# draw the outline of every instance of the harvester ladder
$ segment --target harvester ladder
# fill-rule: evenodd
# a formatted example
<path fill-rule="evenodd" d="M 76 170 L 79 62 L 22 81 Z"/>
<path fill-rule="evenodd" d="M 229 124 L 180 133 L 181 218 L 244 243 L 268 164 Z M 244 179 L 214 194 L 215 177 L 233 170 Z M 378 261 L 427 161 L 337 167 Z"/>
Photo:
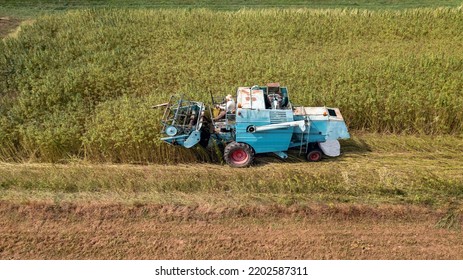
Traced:
<path fill-rule="evenodd" d="M 311 123 L 310 124 L 310 119 L 305 113 L 305 108 L 304 110 L 304 120 L 306 116 L 307 118 L 307 126 L 306 124 L 305 129 L 302 133 L 301 138 L 299 155 L 305 154 L 308 152 L 309 138 L 310 127 Z M 305 146 L 304 143 L 305 133 L 307 135 L 305 143 Z M 303 148 L 304 146 L 304 150 Z"/>
<path fill-rule="evenodd" d="M 302 135 L 301 139 L 299 155 L 306 154 L 308 151 L 309 139 L 309 130 L 310 129 L 306 128 L 306 131 L 303 132 Z M 307 138 L 304 144 L 304 137 L 305 133 L 307 136 Z"/>

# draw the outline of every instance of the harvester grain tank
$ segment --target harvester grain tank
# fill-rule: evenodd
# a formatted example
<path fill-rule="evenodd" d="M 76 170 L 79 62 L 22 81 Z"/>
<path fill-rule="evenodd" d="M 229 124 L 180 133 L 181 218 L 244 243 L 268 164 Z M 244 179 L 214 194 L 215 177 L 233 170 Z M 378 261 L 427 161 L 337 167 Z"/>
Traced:
<path fill-rule="evenodd" d="M 164 137 L 160 139 L 170 144 L 191 148 L 198 144 L 206 147 L 211 140 L 224 145 L 224 159 L 231 167 L 247 167 L 252 163 L 256 155 L 266 153 L 273 153 L 284 159 L 288 157 L 287 152 L 291 149 L 296 149 L 310 161 L 320 161 L 323 155 L 334 157 L 340 155 L 340 145 L 338 140 L 351 138 L 339 108 L 293 106 L 289 99 L 288 90 L 277 83 L 272 83 L 265 86 L 239 87 L 236 94 L 236 109 L 226 114 L 225 118 L 215 121 L 214 116 L 218 115 L 214 107 L 214 98 L 212 98 L 212 104 L 208 106 L 202 102 L 185 100 L 181 97 L 177 99 L 173 97 L 167 102 L 162 121 Z"/>

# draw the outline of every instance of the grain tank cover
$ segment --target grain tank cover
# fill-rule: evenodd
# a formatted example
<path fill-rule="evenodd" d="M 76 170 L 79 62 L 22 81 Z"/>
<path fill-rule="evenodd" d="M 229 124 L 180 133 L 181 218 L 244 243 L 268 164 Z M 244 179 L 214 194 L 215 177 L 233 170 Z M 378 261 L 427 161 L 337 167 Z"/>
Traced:
<path fill-rule="evenodd" d="M 239 87 L 237 91 L 237 102 L 238 108 L 249 109 L 265 109 L 264 91 L 258 87 L 255 86 L 250 88 L 248 87 Z"/>

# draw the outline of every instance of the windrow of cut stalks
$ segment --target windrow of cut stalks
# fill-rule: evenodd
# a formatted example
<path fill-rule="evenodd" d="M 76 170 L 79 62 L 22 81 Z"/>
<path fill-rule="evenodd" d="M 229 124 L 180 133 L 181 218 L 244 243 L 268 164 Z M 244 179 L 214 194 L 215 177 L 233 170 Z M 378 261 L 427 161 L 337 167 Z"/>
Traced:
<path fill-rule="evenodd" d="M 17 37 L 4 39 L 0 44 L 0 160 L 15 160 L 64 161 L 74 158 L 85 158 L 92 161 L 168 163 L 212 160 L 203 152 L 176 149 L 160 143 L 160 119 L 162 112 L 150 109 L 151 105 L 165 102 L 172 93 L 184 93 L 196 100 L 208 101 L 210 93 L 225 95 L 231 93 L 239 86 L 279 82 L 288 87 L 293 104 L 309 106 L 332 106 L 340 108 L 351 130 L 415 134 L 444 134 L 461 135 L 463 131 L 463 12 L 462 8 L 443 8 L 390 11 L 280 9 L 225 11 L 197 10 L 141 10 L 119 9 L 82 10 L 39 18 L 30 26 L 23 26 Z"/>

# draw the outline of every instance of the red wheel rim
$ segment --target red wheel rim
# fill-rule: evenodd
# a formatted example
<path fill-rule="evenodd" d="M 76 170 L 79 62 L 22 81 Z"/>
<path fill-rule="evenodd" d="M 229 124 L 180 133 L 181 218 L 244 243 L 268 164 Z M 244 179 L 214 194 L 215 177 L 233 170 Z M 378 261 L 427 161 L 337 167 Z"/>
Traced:
<path fill-rule="evenodd" d="M 320 159 L 320 154 L 318 152 L 314 152 L 309 155 L 310 160 L 315 161 L 316 161 Z"/>
<path fill-rule="evenodd" d="M 231 160 L 233 163 L 238 165 L 241 164 L 245 163 L 248 159 L 249 155 L 242 149 L 237 149 L 231 153 Z"/>

